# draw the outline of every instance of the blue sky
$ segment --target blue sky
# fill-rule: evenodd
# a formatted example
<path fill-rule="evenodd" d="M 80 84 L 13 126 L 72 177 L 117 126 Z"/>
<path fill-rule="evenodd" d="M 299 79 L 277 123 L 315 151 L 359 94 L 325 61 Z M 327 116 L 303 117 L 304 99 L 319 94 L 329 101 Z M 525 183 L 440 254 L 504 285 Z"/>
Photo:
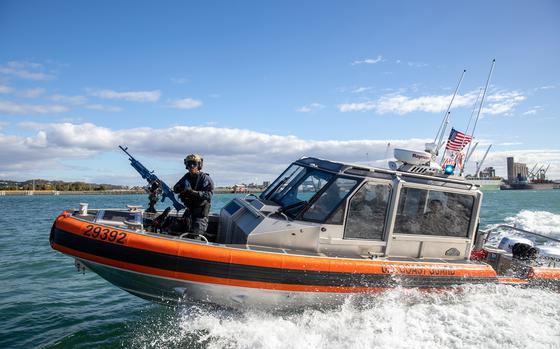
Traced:
<path fill-rule="evenodd" d="M 481 143 L 473 158 L 479 159 L 488 144 L 494 144 L 486 163 L 505 175 L 505 156 L 512 155 L 528 164 L 551 163 L 550 177 L 560 178 L 560 143 L 558 139 L 560 102 L 560 2 L 554 1 L 196 1 L 1 1 L 0 10 L 0 178 L 13 179 L 43 178 L 133 184 L 142 184 L 116 146 L 127 143 L 134 154 L 170 182 L 183 172 L 182 159 L 188 152 L 203 152 L 207 169 L 220 185 L 271 179 L 290 162 L 304 155 L 321 157 L 386 167 L 388 142 L 393 147 L 421 148 L 424 142 L 433 138 L 462 70 L 468 69 L 451 115 L 451 124 L 460 129 L 465 127 L 479 89 L 484 85 L 493 58 L 497 60 L 488 96 L 475 138 Z"/>

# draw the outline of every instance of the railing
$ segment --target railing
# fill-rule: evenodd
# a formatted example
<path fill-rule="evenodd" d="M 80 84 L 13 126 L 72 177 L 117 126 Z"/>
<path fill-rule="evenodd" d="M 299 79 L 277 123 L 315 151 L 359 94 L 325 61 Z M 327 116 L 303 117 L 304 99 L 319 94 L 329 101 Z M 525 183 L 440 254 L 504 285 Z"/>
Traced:
<path fill-rule="evenodd" d="M 554 238 L 549 236 L 534 232 L 515 227 L 516 226 L 504 225 L 499 225 L 497 226 L 485 231 L 481 230 L 480 232 L 484 234 L 486 234 L 484 241 L 484 243 L 486 243 L 491 235 L 491 234 L 496 232 L 501 229 L 507 229 L 512 230 L 526 234 L 535 236 L 543 238 L 552 241 L 556 242 L 560 242 L 560 239 Z"/>

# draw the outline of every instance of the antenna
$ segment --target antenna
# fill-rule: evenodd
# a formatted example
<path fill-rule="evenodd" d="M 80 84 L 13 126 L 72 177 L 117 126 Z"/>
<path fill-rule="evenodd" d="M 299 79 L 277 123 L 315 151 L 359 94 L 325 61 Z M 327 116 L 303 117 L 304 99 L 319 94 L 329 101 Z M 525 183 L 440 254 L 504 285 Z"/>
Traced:
<path fill-rule="evenodd" d="M 492 74 L 494 69 L 496 59 L 493 59 L 491 67 L 486 83 L 482 97 L 478 111 L 473 128 L 471 135 L 471 140 L 474 136 L 474 135 L 479 118 L 482 110 L 487 91 Z M 468 156 L 466 160 L 463 164 L 463 168 L 462 166 L 461 172 L 462 174 L 464 167 L 465 167 L 468 160 Z M 467 151 L 467 155 L 469 153 L 470 147 L 472 143 L 469 143 Z"/>
<path fill-rule="evenodd" d="M 463 80 L 464 76 L 466 72 L 465 68 L 462 73 L 451 100 L 449 105 L 444 115 L 444 117 L 434 140 L 435 144 L 437 139 L 438 141 L 437 144 L 437 148 L 435 150 L 436 154 L 438 152 L 442 145 L 443 140 L 443 136 L 445 133 L 447 127 L 450 111 L 450 109 L 458 91 Z M 438 140 L 438 136 L 439 136 L 439 140 Z"/>

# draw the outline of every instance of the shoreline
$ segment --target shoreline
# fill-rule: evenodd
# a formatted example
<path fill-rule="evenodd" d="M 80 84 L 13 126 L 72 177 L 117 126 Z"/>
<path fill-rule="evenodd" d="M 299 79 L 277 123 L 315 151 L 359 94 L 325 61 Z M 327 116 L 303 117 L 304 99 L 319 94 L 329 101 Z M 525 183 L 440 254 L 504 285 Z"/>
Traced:
<path fill-rule="evenodd" d="M 42 190 L 4 190 L 0 190 L 0 196 L 30 196 L 39 195 L 43 196 L 48 195 L 52 196 L 67 195 L 133 195 L 148 194 L 145 190 L 111 190 L 89 191 L 64 191 Z M 249 188 L 241 192 L 235 192 L 230 188 L 215 188 L 214 193 L 221 194 L 232 193 L 243 194 L 260 193 L 265 189 L 259 188 Z"/>

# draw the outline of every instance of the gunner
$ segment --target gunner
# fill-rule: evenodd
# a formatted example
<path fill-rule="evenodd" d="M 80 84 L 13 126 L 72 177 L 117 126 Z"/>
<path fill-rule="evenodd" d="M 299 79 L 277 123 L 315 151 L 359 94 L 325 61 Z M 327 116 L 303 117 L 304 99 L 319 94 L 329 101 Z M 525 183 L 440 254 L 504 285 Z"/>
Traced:
<path fill-rule="evenodd" d="M 203 158 L 197 154 L 190 154 L 183 160 L 188 172 L 173 186 L 173 191 L 179 194 L 179 197 L 186 207 L 185 214 L 190 220 L 192 227 L 191 232 L 194 234 L 204 234 L 208 226 L 208 219 L 214 187 L 214 183 L 209 174 L 202 172 Z"/>

